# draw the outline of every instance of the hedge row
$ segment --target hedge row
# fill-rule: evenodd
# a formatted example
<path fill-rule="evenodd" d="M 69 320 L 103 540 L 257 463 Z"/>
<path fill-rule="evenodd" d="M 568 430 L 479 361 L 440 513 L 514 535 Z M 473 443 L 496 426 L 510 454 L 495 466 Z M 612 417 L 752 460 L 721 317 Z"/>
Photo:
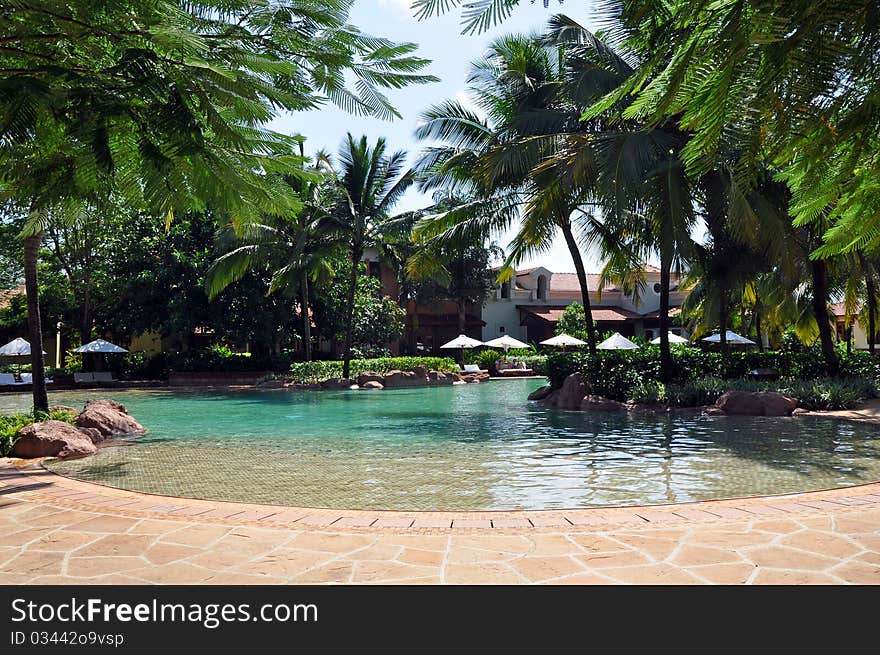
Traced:
<path fill-rule="evenodd" d="M 382 374 L 395 370 L 409 371 L 418 366 L 424 366 L 430 370 L 451 371 L 459 370 L 454 359 L 439 357 L 404 357 L 389 357 L 351 360 L 351 377 L 356 377 L 361 373 L 369 371 Z M 341 377 L 343 370 L 343 362 L 338 360 L 331 361 L 318 361 L 294 363 L 290 368 L 291 376 L 294 382 L 305 383 L 318 383 L 331 378 Z"/>

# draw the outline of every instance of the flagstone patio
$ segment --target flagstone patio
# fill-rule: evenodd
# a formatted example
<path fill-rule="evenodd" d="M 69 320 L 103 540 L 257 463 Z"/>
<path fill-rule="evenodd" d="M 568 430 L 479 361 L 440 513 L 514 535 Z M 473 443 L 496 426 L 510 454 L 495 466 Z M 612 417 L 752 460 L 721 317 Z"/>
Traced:
<path fill-rule="evenodd" d="M 152 496 L 66 479 L 35 466 L 20 470 L 0 459 L 0 584 L 166 584 L 368 583 L 461 584 L 555 583 L 574 584 L 706 584 L 880 583 L 880 483 L 845 489 L 783 496 L 663 506 L 544 512 L 428 513 L 339 511 L 238 504 Z"/>

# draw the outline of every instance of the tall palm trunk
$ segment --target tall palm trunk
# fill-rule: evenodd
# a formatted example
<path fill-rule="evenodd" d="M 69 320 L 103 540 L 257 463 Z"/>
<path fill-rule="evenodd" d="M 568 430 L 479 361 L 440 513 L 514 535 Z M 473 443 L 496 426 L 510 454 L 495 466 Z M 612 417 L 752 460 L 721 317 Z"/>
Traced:
<path fill-rule="evenodd" d="M 761 321 L 760 302 L 756 300 L 754 308 L 754 318 L 756 333 L 756 338 L 760 352 L 764 352 L 765 348 L 764 347 L 762 335 Z"/>
<path fill-rule="evenodd" d="M 24 269 L 28 314 L 28 322 L 29 338 L 31 349 L 31 359 L 33 386 L 33 404 L 35 413 L 48 413 L 48 400 L 45 379 L 45 370 L 42 352 L 43 346 L 39 300 L 38 279 L 37 268 L 39 249 L 42 242 L 42 232 L 26 237 L 24 241 Z"/>
<path fill-rule="evenodd" d="M 301 275 L 301 287 L 300 291 L 301 295 L 301 302 L 300 306 L 302 326 L 303 350 L 304 361 L 311 361 L 312 357 L 311 340 L 311 331 L 310 326 L 311 320 L 309 314 L 309 289 L 308 274 L 304 271 Z"/>
<path fill-rule="evenodd" d="M 719 324 L 720 340 L 719 342 L 722 355 L 727 355 L 729 350 L 726 334 L 728 328 L 729 318 L 727 302 L 727 295 L 726 290 L 722 286 L 719 290 Z"/>
<path fill-rule="evenodd" d="M 869 351 L 871 355 L 875 355 L 876 335 L 876 313 L 877 309 L 876 288 L 876 283 L 874 278 L 873 271 L 866 261 L 864 255 L 861 251 L 857 251 L 858 257 L 865 277 L 867 297 L 868 321 L 868 330 L 867 339 Z"/>
<path fill-rule="evenodd" d="M 357 244 L 352 248 L 351 257 L 352 266 L 350 275 L 346 311 L 348 319 L 345 332 L 343 360 L 343 378 L 349 378 L 350 372 L 351 349 L 352 341 L 352 334 L 354 319 L 354 302 L 359 264 L 363 254 L 363 248 Z"/>
<path fill-rule="evenodd" d="M 596 352 L 596 337 L 589 296 L 588 282 L 582 257 L 576 240 L 572 231 L 570 222 L 566 220 L 561 220 L 560 225 L 575 267 L 579 283 L 584 311 L 586 324 L 588 348 L 589 352 L 594 356 Z"/>
<path fill-rule="evenodd" d="M 661 252 L 660 273 L 660 296 L 659 319 L 660 341 L 660 378 L 663 383 L 668 383 L 671 378 L 671 372 L 672 366 L 669 339 L 669 307 L 670 285 L 671 258 L 664 248 Z"/>
<path fill-rule="evenodd" d="M 826 370 L 829 375 L 835 375 L 838 370 L 838 363 L 834 347 L 834 342 L 828 312 L 828 299 L 829 295 L 827 275 L 827 263 L 823 260 L 818 259 L 810 261 L 813 286 L 812 304 L 819 331 L 820 342 Z"/>
<path fill-rule="evenodd" d="M 465 334 L 466 326 L 466 308 L 464 300 L 459 299 L 457 303 L 458 323 L 458 328 L 459 334 Z"/>

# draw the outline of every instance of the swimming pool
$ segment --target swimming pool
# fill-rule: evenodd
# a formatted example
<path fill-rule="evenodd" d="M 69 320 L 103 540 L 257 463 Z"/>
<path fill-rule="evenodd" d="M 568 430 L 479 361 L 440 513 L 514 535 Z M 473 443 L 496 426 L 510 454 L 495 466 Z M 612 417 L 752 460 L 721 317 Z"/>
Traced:
<path fill-rule="evenodd" d="M 576 413 L 544 408 L 524 399 L 542 381 L 525 378 L 462 386 L 353 392 L 294 393 L 283 391 L 137 391 L 57 392 L 49 402 L 81 406 L 89 397 L 111 397 L 122 402 L 150 433 L 115 446 L 104 448 L 94 457 L 49 464 L 53 471 L 76 478 L 139 491 L 198 498 L 351 509 L 441 510 L 545 509 L 680 502 L 815 490 L 880 480 L 880 428 L 871 424 L 816 417 L 768 418 Z M 0 411 L 29 403 L 26 396 L 0 397 Z"/>

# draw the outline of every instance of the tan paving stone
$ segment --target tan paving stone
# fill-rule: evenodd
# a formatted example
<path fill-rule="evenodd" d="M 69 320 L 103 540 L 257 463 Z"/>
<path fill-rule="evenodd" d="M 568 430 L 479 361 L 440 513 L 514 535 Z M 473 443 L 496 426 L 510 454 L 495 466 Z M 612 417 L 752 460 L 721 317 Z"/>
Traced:
<path fill-rule="evenodd" d="M 583 535 L 576 534 L 569 537 L 584 550 L 589 553 L 603 553 L 625 551 L 630 550 L 630 547 L 619 542 L 604 536 L 591 534 Z"/>
<path fill-rule="evenodd" d="M 719 563 L 736 562 L 742 561 L 742 558 L 736 553 L 730 550 L 725 550 L 721 548 L 712 548 L 700 546 L 688 545 L 684 545 L 670 558 L 670 562 L 683 567 L 688 567 Z"/>
<path fill-rule="evenodd" d="M 591 568 L 597 569 L 648 564 L 652 561 L 647 555 L 635 550 L 630 550 L 607 553 L 599 553 L 577 556 L 578 560 Z"/>
<path fill-rule="evenodd" d="M 188 563 L 177 562 L 160 566 L 150 566 L 129 571 L 129 575 L 151 582 L 161 584 L 181 584 L 185 585 L 210 583 L 212 579 L 216 582 L 221 582 L 215 573 Z"/>
<path fill-rule="evenodd" d="M 564 585 L 609 585 L 614 584 L 613 581 L 608 578 L 592 573 L 580 573 L 561 578 L 553 581 L 553 584 Z"/>
<path fill-rule="evenodd" d="M 353 573 L 355 562 L 342 560 L 331 562 L 325 565 L 319 566 L 293 577 L 291 581 L 296 584 L 334 583 L 339 584 L 349 582 Z"/>
<path fill-rule="evenodd" d="M 837 580 L 825 573 L 812 571 L 771 570 L 767 569 L 763 569 L 758 571 L 752 580 L 752 584 L 761 585 L 807 585 L 840 584 Z"/>
<path fill-rule="evenodd" d="M 198 547 L 205 547 L 219 540 L 231 531 L 230 527 L 226 526 L 202 524 L 189 525 L 177 523 L 176 530 L 165 533 L 161 538 L 160 541 L 168 543 L 175 543 Z"/>
<path fill-rule="evenodd" d="M 678 546 L 679 542 L 676 540 L 645 534 L 633 535 L 635 534 L 622 534 L 620 535 L 615 535 L 615 539 L 644 553 L 656 560 L 662 560 L 667 558 Z"/>
<path fill-rule="evenodd" d="M 105 536 L 93 542 L 74 551 L 73 555 L 81 557 L 98 556 L 137 556 L 143 553 L 155 540 L 155 536 L 149 535 L 118 534 Z"/>
<path fill-rule="evenodd" d="M 623 568 L 615 568 L 603 569 L 603 573 L 623 583 L 651 585 L 661 584 L 665 585 L 672 584 L 696 584 L 699 580 L 684 570 L 666 563 L 660 563 L 644 566 L 638 566 Z"/>
<path fill-rule="evenodd" d="M 432 566 L 438 566 L 442 563 L 444 555 L 443 553 L 435 551 L 422 550 L 411 548 L 405 548 L 397 558 L 398 561 L 409 564 Z"/>
<path fill-rule="evenodd" d="M 807 530 L 784 537 L 778 542 L 782 545 L 789 546 L 827 556 L 844 559 L 849 557 L 863 550 L 842 537 L 814 530 Z"/>
<path fill-rule="evenodd" d="M 186 524 L 175 521 L 168 521 L 156 519 L 146 519 L 141 521 L 130 529 L 128 533 L 135 534 L 151 534 L 160 535 L 179 530 Z"/>
<path fill-rule="evenodd" d="M 144 556 L 151 564 L 165 564 L 187 558 L 204 552 L 202 549 L 178 544 L 158 543 L 152 546 L 144 552 Z"/>
<path fill-rule="evenodd" d="M 688 567 L 687 570 L 694 575 L 701 577 L 713 584 L 743 584 L 747 581 L 754 571 L 756 567 L 754 565 L 745 563 L 733 563 L 729 564 L 715 564 L 692 567 Z"/>
<path fill-rule="evenodd" d="M 30 528 L 19 530 L 5 534 L 0 534 L 0 547 L 20 547 L 30 542 L 40 539 L 51 532 L 52 528 L 45 527 L 43 528 Z"/>
<path fill-rule="evenodd" d="M 874 563 L 865 563 L 852 561 L 832 570 L 833 574 L 850 583 L 857 584 L 868 584 L 875 585 L 880 584 L 880 564 Z"/>
<path fill-rule="evenodd" d="M 815 570 L 819 571 L 827 569 L 835 563 L 834 559 L 809 553 L 802 552 L 789 548 L 778 546 L 770 546 L 750 550 L 747 554 L 748 558 L 760 566 L 770 568 L 793 570 Z"/>
<path fill-rule="evenodd" d="M 510 562 L 509 566 L 530 581 L 535 582 L 545 581 L 585 571 L 583 567 L 569 557 L 524 557 Z"/>
<path fill-rule="evenodd" d="M 524 554 L 533 551 L 534 543 L 530 537 L 484 534 L 469 536 L 453 536 L 451 540 L 451 548 L 466 548 L 516 554 Z"/>
<path fill-rule="evenodd" d="M 143 558 L 130 556 L 118 556 L 114 557 L 71 557 L 67 560 L 66 569 L 67 576 L 89 578 L 114 573 L 130 571 L 144 567 L 146 562 Z"/>
<path fill-rule="evenodd" d="M 106 515 L 101 515 L 82 521 L 73 523 L 67 526 L 67 530 L 81 532 L 116 533 L 125 532 L 134 526 L 139 520 L 120 516 Z"/>
<path fill-rule="evenodd" d="M 351 579 L 353 583 L 364 582 L 394 582 L 437 575 L 438 569 L 434 567 L 417 566 L 395 562 L 382 562 L 366 561 L 356 563 Z"/>
<path fill-rule="evenodd" d="M 378 542 L 370 545 L 365 548 L 348 553 L 345 557 L 352 560 L 392 560 L 396 559 L 403 549 L 401 546 L 387 543 Z"/>
<path fill-rule="evenodd" d="M 29 576 L 57 574 L 61 573 L 62 569 L 62 559 L 60 555 L 56 553 L 33 551 L 26 551 L 9 560 L 0 567 L 0 572 L 7 573 L 15 573 Z"/>
<path fill-rule="evenodd" d="M 235 567 L 235 571 L 255 575 L 288 578 L 301 574 L 307 570 L 323 564 L 332 559 L 332 555 L 325 553 L 311 552 L 285 549 L 278 551 L 242 565 Z"/>
<path fill-rule="evenodd" d="M 472 584 L 482 585 L 495 584 L 520 584 L 529 581 L 506 565 L 494 563 L 482 563 L 480 564 L 448 564 L 445 569 L 444 576 L 444 581 L 449 584 L 467 585 Z"/>
<path fill-rule="evenodd" d="M 374 540 L 370 537 L 362 535 L 340 534 L 316 532 L 312 533 L 301 533 L 286 543 L 291 547 L 317 551 L 339 553 L 346 553 L 366 547 Z"/>
<path fill-rule="evenodd" d="M 27 547 L 28 550 L 38 550 L 62 552 L 69 552 L 102 538 L 100 534 L 92 533 L 85 533 L 69 532 L 62 530 L 56 530 L 43 535 L 32 542 Z"/>

